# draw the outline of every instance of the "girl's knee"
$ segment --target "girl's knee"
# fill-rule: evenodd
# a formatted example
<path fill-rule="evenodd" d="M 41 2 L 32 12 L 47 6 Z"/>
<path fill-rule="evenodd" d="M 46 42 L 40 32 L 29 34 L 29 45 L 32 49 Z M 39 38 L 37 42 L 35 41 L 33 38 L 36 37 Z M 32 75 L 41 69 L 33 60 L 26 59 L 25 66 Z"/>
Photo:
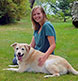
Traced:
<path fill-rule="evenodd" d="M 17 65 L 17 61 L 16 57 L 14 57 L 13 62 L 14 65 Z"/>

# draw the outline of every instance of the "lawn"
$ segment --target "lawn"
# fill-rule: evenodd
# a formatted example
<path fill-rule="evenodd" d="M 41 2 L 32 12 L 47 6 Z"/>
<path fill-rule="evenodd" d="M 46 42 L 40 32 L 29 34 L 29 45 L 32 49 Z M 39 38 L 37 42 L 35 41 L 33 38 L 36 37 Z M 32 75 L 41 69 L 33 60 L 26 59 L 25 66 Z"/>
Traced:
<path fill-rule="evenodd" d="M 1 26 L 0 27 L 0 81 L 78 81 L 78 76 L 76 76 L 72 74 L 63 75 L 59 77 L 46 78 L 42 77 L 46 74 L 36 73 L 30 73 L 26 72 L 24 73 L 20 73 L 9 71 L 4 71 L 1 69 L 8 67 L 9 64 L 12 64 L 12 60 L 14 56 L 12 55 L 14 55 L 14 51 L 12 47 L 10 45 L 15 42 L 19 42 L 28 43 L 28 45 L 31 41 L 33 33 L 33 31 L 30 19 L 28 18 L 26 19 L 20 21 L 20 22 L 12 24 Z M 56 32 L 57 39 L 56 44 L 55 55 L 58 55 L 63 57 L 66 58 L 75 69 L 78 70 L 78 37 L 77 39 L 78 35 L 78 29 L 73 26 L 71 22 L 65 22 L 67 23 L 61 22 L 63 23 L 58 23 L 52 22 L 53 26 L 54 25 Z"/>

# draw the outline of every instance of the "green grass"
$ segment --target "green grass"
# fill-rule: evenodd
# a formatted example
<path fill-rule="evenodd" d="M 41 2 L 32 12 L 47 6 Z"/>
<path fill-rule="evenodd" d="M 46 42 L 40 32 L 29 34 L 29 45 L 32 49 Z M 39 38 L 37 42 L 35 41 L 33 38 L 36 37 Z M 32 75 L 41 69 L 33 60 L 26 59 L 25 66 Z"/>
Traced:
<path fill-rule="evenodd" d="M 46 78 L 42 77 L 46 74 L 36 73 L 38 74 L 34 73 L 30 73 L 26 72 L 24 73 L 20 73 L 9 71 L 4 71 L 1 69 L 8 67 L 9 64 L 12 64 L 12 60 L 14 56 L 13 57 L 14 53 L 12 46 L 11 48 L 10 45 L 15 42 L 25 42 L 29 44 L 31 41 L 33 33 L 33 31 L 30 19 L 28 18 L 23 20 L 18 23 L 6 25 L 4 26 L 0 26 L 0 81 L 78 81 L 78 76 L 76 76 L 72 74 L 63 75 L 59 77 Z M 61 23 L 53 23 L 55 22 L 51 23 L 54 25 L 56 32 L 57 37 L 56 46 L 55 52 L 57 56 L 58 55 L 61 56 L 67 59 L 76 70 L 78 70 L 78 29 L 74 28 L 71 22 Z"/>

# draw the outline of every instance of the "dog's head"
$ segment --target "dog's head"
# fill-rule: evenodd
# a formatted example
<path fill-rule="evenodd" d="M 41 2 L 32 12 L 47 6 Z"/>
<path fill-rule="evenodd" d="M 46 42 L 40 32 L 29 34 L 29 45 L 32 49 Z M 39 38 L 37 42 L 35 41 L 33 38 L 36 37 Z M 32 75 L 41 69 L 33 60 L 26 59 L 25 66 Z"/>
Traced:
<path fill-rule="evenodd" d="M 14 48 L 16 56 L 19 61 L 23 61 L 21 60 L 27 55 L 30 50 L 30 46 L 28 44 L 22 43 L 13 43 L 11 46 Z"/>

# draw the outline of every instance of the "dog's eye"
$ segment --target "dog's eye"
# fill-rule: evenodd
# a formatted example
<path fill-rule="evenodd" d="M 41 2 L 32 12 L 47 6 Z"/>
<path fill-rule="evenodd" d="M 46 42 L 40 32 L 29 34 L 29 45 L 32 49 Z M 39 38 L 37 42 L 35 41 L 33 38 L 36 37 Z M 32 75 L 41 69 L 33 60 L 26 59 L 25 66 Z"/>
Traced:
<path fill-rule="evenodd" d="M 18 50 L 18 48 L 15 49 Z"/>
<path fill-rule="evenodd" d="M 24 48 L 21 49 L 24 50 Z"/>

